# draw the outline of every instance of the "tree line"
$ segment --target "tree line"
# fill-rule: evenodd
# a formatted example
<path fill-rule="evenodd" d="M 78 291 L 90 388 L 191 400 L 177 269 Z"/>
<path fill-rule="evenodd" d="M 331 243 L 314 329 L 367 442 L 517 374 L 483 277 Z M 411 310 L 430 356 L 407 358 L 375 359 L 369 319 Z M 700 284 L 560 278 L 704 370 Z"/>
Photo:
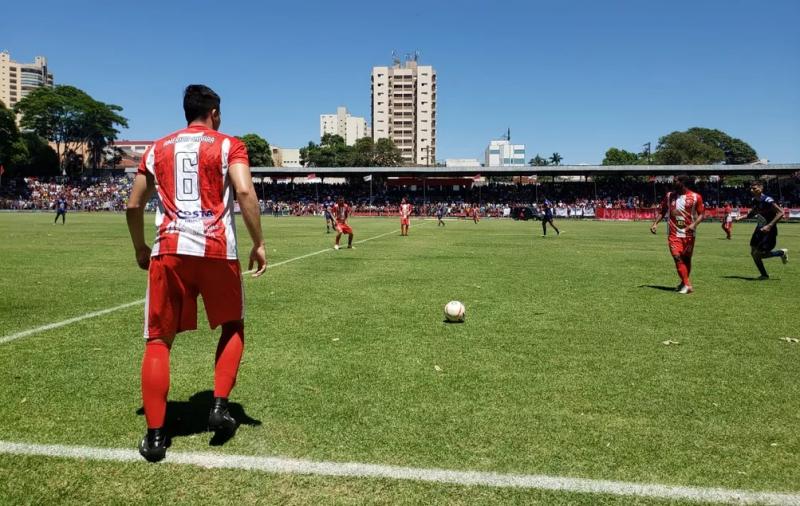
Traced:
<path fill-rule="evenodd" d="M 722 131 L 715 129 L 695 127 L 682 131 L 675 131 L 660 138 L 655 151 L 651 153 L 644 151 L 636 153 L 613 147 L 606 151 L 602 165 L 686 165 L 745 164 L 754 162 L 758 160 L 756 152 L 750 145 L 738 138 L 734 138 Z"/>

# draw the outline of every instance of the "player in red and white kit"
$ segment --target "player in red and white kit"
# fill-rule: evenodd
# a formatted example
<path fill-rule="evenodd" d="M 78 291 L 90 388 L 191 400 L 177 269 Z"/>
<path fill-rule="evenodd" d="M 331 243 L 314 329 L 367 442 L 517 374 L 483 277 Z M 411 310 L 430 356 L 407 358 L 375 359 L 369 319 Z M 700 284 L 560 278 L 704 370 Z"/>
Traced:
<path fill-rule="evenodd" d="M 337 234 L 335 238 L 335 242 L 334 249 L 339 250 L 339 242 L 342 234 L 348 234 L 348 248 L 352 249 L 353 236 L 354 236 L 352 228 L 346 223 L 350 215 L 350 206 L 345 202 L 343 197 L 340 196 L 337 201 L 332 207 L 332 211 L 334 218 L 336 221 L 336 228 Z"/>
<path fill-rule="evenodd" d="M 669 226 L 668 241 L 670 252 L 675 262 L 677 271 L 681 281 L 676 290 L 683 295 L 694 291 L 689 276 L 691 271 L 692 257 L 695 240 L 696 228 L 704 218 L 704 207 L 701 195 L 689 190 L 687 186 L 689 180 L 688 176 L 677 176 L 674 180 L 673 191 L 667 193 L 661 203 L 659 215 L 650 228 L 652 234 L 656 233 L 658 223 L 666 217 Z"/>
<path fill-rule="evenodd" d="M 410 222 L 410 217 L 413 209 L 412 205 L 408 202 L 406 198 L 403 198 L 401 202 L 400 209 L 401 232 L 401 236 L 407 236 L 409 228 Z"/>
<path fill-rule="evenodd" d="M 149 271 L 144 320 L 145 348 L 141 373 L 143 405 L 148 429 L 139 446 L 140 454 L 151 462 L 163 459 L 168 445 L 164 426 L 170 378 L 169 364 L 170 350 L 176 333 L 197 328 L 197 296 L 202 295 L 210 328 L 223 327 L 216 353 L 214 380 L 214 401 L 209 417 L 209 428 L 232 435 L 238 424 L 228 411 L 228 397 L 235 383 L 244 345 L 244 322 L 243 293 L 234 222 L 234 191 L 253 244 L 249 257 L 250 268 L 257 264 L 254 277 L 262 275 L 267 267 L 260 221 L 260 210 L 251 176 L 246 148 L 241 141 L 217 131 L 220 124 L 220 98 L 209 87 L 191 84 L 185 89 L 183 105 L 188 126 L 155 142 L 145 153 L 134 181 L 127 209 L 127 221 L 138 265 Z M 157 231 L 152 250 L 147 245 L 144 238 L 144 208 L 157 187 L 158 192 Z"/>
<path fill-rule="evenodd" d="M 726 239 L 730 240 L 731 238 L 732 227 L 733 223 L 732 208 L 730 204 L 726 203 L 723 208 L 722 224 L 722 228 L 726 235 Z"/>

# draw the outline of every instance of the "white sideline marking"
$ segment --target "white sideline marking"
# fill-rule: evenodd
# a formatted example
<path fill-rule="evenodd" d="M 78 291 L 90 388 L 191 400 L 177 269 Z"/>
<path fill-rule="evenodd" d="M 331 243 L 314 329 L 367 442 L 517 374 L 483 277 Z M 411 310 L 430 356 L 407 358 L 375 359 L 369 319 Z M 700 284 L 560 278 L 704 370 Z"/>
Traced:
<path fill-rule="evenodd" d="M 635 496 L 665 499 L 737 504 L 800 505 L 800 493 L 787 493 L 642 483 L 542 475 L 504 474 L 489 472 L 449 470 L 445 469 L 404 467 L 351 462 L 347 463 L 316 461 L 278 457 L 267 457 L 217 454 L 204 452 L 168 452 L 165 463 L 199 466 L 203 468 L 218 468 L 252 470 L 276 474 L 290 474 L 366 478 L 382 478 L 474 486 L 531 489 L 625 496 Z M 97 448 L 78 446 L 29 444 L 0 441 L 0 453 L 6 454 L 72 458 L 116 462 L 144 462 L 136 450 L 117 448 Z"/>
<path fill-rule="evenodd" d="M 143 304 L 146 299 L 141 299 L 117 306 L 88 313 L 59 322 L 49 324 L 20 332 L 0 337 L 0 345 L 18 339 L 49 330 L 61 327 L 84 320 L 100 316 L 139 304 Z M 272 268 L 333 250 L 332 247 L 317 251 L 272 264 L 268 264 L 267 269 Z M 358 241 L 354 241 L 354 244 L 358 244 L 383 237 L 387 235 L 399 232 L 399 229 Z M 243 272 L 243 274 L 249 274 L 256 271 L 254 269 Z"/>
<path fill-rule="evenodd" d="M 59 322 L 49 324 L 24 331 L 6 336 L 0 337 L 0 345 L 23 337 L 57 328 L 71 324 L 76 322 L 95 317 L 100 316 L 135 305 L 144 303 L 145 299 L 134 301 L 117 306 L 89 313 L 66 320 Z"/>

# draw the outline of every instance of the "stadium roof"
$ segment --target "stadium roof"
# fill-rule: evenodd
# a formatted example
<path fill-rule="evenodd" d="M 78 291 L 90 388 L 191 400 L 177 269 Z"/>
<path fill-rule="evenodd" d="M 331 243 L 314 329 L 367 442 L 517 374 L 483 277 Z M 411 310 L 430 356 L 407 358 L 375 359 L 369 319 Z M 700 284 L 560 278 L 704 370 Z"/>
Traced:
<path fill-rule="evenodd" d="M 573 165 L 526 167 L 501 166 L 497 167 L 436 167 L 420 166 L 396 167 L 251 167 L 253 173 L 261 176 L 284 177 L 298 177 L 313 174 L 319 177 L 332 177 L 376 175 L 387 176 L 422 176 L 433 177 L 474 176 L 478 173 L 482 176 L 519 176 L 542 175 L 559 176 L 624 175 L 676 175 L 680 174 L 703 175 L 782 175 L 800 172 L 800 163 L 788 164 L 706 165 L 627 165 L 611 166 L 589 165 Z"/>

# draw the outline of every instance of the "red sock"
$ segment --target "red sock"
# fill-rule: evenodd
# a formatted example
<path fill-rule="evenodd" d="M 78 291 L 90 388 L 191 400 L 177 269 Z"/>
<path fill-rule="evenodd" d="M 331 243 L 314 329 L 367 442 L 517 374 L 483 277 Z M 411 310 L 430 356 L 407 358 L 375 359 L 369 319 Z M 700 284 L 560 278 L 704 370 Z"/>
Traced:
<path fill-rule="evenodd" d="M 214 397 L 228 398 L 229 395 L 235 384 L 239 366 L 243 352 L 244 340 L 244 328 L 242 322 L 230 322 L 223 325 L 222 332 L 216 353 L 214 387 Z"/>
<path fill-rule="evenodd" d="M 683 285 L 690 286 L 689 276 L 689 272 L 686 264 L 685 264 L 683 259 L 679 259 L 675 261 L 676 265 L 676 268 Z"/>
<path fill-rule="evenodd" d="M 170 349 L 165 342 L 157 339 L 147 340 L 142 364 L 141 379 L 142 396 L 147 426 L 151 429 L 160 428 L 164 426 L 170 379 L 169 359 Z"/>

